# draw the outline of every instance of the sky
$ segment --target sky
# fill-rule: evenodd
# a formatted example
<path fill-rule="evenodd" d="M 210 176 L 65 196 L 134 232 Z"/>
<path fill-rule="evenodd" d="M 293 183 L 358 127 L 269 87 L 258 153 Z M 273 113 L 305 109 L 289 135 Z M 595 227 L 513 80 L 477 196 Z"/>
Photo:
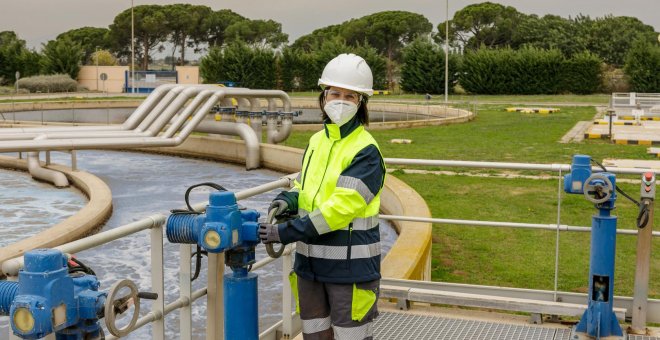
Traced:
<path fill-rule="evenodd" d="M 185 3 L 208 6 L 216 10 L 227 8 L 251 19 L 272 19 L 281 23 L 283 32 L 289 34 L 289 42 L 316 29 L 373 13 L 388 10 L 404 10 L 422 14 L 428 18 L 436 28 L 438 23 L 444 21 L 446 16 L 445 1 L 399 0 L 336 0 L 330 1 L 308 0 L 225 0 L 221 1 L 203 0 L 176 1 L 160 0 L 133 0 L 135 5 Z M 40 48 L 41 44 L 70 29 L 88 26 L 108 28 L 117 14 L 131 6 L 131 0 L 0 0 L 0 31 L 9 30 L 14 31 L 32 48 Z M 597 18 L 609 14 L 617 16 L 633 16 L 660 31 L 660 0 L 507 0 L 505 1 L 490 1 L 517 8 L 521 13 L 541 15 L 553 14 L 565 17 L 582 14 Z M 484 2 L 448 0 L 450 17 L 456 11 L 470 4 Z"/>

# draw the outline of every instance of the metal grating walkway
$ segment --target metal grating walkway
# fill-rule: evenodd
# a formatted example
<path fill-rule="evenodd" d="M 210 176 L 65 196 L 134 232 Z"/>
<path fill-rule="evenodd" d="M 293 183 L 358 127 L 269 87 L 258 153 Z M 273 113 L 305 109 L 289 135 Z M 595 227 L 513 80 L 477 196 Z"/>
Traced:
<path fill-rule="evenodd" d="M 424 340 L 439 340 L 443 339 L 460 340 L 570 340 L 571 328 L 552 328 L 530 325 L 519 325 L 482 321 L 446 318 L 408 313 L 401 313 L 381 312 L 374 325 L 374 339 L 383 340 L 402 340 L 407 339 Z M 630 335 L 628 340 L 660 340 L 658 337 Z"/>

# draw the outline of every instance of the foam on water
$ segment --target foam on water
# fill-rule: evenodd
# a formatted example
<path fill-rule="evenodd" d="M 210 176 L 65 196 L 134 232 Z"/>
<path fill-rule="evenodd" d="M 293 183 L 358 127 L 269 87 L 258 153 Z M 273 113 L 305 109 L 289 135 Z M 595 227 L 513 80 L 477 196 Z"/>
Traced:
<path fill-rule="evenodd" d="M 170 209 L 184 207 L 183 195 L 189 186 L 203 182 L 214 182 L 222 185 L 231 191 L 238 191 L 278 179 L 282 174 L 267 170 L 245 171 L 242 166 L 223 164 L 208 161 L 148 154 L 105 151 L 80 151 L 78 155 L 78 167 L 99 177 L 109 185 L 113 194 L 113 214 L 104 227 L 104 231 L 145 218 L 155 213 L 168 214 Z M 101 289 L 107 289 L 116 281 L 122 279 L 132 279 L 142 291 L 151 291 L 150 280 L 149 230 L 77 254 L 78 258 L 95 270 L 101 282 Z M 281 259 L 255 272 L 259 275 L 259 329 L 264 330 L 279 320 L 281 315 Z M 166 304 L 178 298 L 178 274 L 179 246 L 166 242 L 164 248 Z M 203 339 L 205 332 L 205 297 L 193 303 L 193 339 Z M 265 217 L 267 206 L 280 190 L 276 190 L 240 201 L 241 206 L 258 210 Z M 178 312 L 166 316 L 166 333 L 168 338 L 176 338 L 179 331 Z M 384 253 L 390 248 L 397 236 L 390 225 L 381 224 Z M 208 200 L 209 188 L 197 188 L 191 195 L 191 203 Z M 129 335 L 126 339 L 150 339 L 150 324 Z M 204 258 L 200 277 L 193 284 L 193 290 L 206 287 L 206 259 Z M 0 338 L 7 333 L 7 318 L 0 318 Z M 53 162 L 68 164 L 67 155 L 54 154 Z M 267 254 L 260 244 L 257 248 L 257 260 L 265 258 Z M 149 302 L 144 302 L 146 310 L 150 309 Z"/>

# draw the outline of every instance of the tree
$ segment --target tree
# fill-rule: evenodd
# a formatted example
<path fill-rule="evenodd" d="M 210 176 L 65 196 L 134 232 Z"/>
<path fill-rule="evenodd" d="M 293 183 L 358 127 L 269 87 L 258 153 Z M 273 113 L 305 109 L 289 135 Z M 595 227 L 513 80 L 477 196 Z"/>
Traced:
<path fill-rule="evenodd" d="M 27 77 L 38 74 L 40 69 L 40 56 L 37 52 L 27 49 L 25 41 L 18 38 L 15 32 L 11 31 L 0 32 L 0 84 L 14 84 L 16 71 L 20 72 L 21 77 Z"/>
<path fill-rule="evenodd" d="M 331 40 L 342 35 L 340 33 L 342 25 L 331 25 L 318 29 L 314 30 L 312 33 L 302 36 L 295 41 L 290 47 L 294 49 L 298 49 L 309 52 L 319 47 L 324 41 Z"/>
<path fill-rule="evenodd" d="M 288 42 L 288 35 L 282 32 L 282 28 L 281 24 L 272 20 L 251 20 L 247 19 L 245 20 L 237 21 L 229 26 L 227 28 L 225 32 L 226 41 L 229 43 L 239 40 L 258 47 L 264 47 L 268 45 L 274 48 L 276 48 L 283 44 Z"/>
<path fill-rule="evenodd" d="M 591 21 L 588 17 L 580 16 L 574 19 L 567 19 L 554 15 L 547 15 L 541 18 L 535 15 L 530 15 L 523 18 L 513 36 L 511 47 L 515 48 L 528 47 L 532 47 L 544 49 L 560 49 L 565 56 L 569 57 L 575 54 L 587 50 Z"/>
<path fill-rule="evenodd" d="M 212 13 L 211 7 L 203 6 L 199 6 L 187 4 L 175 4 L 162 7 L 167 20 L 165 25 L 169 33 L 171 41 L 173 45 L 171 57 L 173 57 L 179 47 L 181 64 L 185 66 L 185 51 L 186 47 L 194 47 L 204 40 L 205 34 L 204 19 Z M 171 67 L 174 69 L 174 62 Z"/>
<path fill-rule="evenodd" d="M 525 15 L 517 11 L 514 7 L 497 4 L 489 2 L 469 5 L 455 13 L 450 23 L 449 31 L 450 35 L 450 44 L 459 45 L 465 48 L 474 50 L 479 48 L 483 45 L 490 48 L 510 46 L 518 24 L 522 21 Z M 441 34 L 434 36 L 439 43 L 444 43 L 444 36 L 446 21 L 438 25 L 438 30 Z"/>
<path fill-rule="evenodd" d="M 393 61 L 399 60 L 400 49 L 406 44 L 412 41 L 417 37 L 430 34 L 432 30 L 433 26 L 424 16 L 416 13 L 401 11 L 386 11 L 369 15 L 356 20 L 351 21 L 343 28 L 344 36 L 349 44 L 355 44 L 366 41 L 369 45 L 374 47 L 387 58 L 387 75 L 388 83 L 391 88 L 393 81 Z"/>
<path fill-rule="evenodd" d="M 48 43 L 43 45 L 43 58 L 41 61 L 42 71 L 47 74 L 68 74 L 72 79 L 76 79 L 78 74 L 84 53 L 80 43 L 71 40 L 67 38 L 48 41 Z"/>
<path fill-rule="evenodd" d="M 93 53 L 98 49 L 106 49 L 110 48 L 109 36 L 110 30 L 106 28 L 86 27 L 75 29 L 73 29 L 58 35 L 56 39 L 62 39 L 67 38 L 72 41 L 79 42 L 84 52 L 83 62 L 89 61 Z"/>
<path fill-rule="evenodd" d="M 243 87 L 267 89 L 273 89 L 276 85 L 276 60 L 274 52 L 270 49 L 261 47 L 251 46 L 244 42 L 238 40 L 228 44 L 223 50 L 215 46 L 200 62 L 200 73 L 206 83 L 217 83 L 223 81 L 231 81 L 240 83 Z"/>
<path fill-rule="evenodd" d="M 402 49 L 403 55 L 403 63 L 401 71 L 401 86 L 404 91 L 418 93 L 431 93 L 435 94 L 444 93 L 445 75 L 444 65 L 445 55 L 444 51 L 436 44 L 427 38 L 419 38 Z M 456 72 L 457 60 L 456 56 L 452 54 L 449 60 L 449 67 L 451 71 L 449 75 L 449 82 L 450 86 L 455 83 L 458 72 Z"/>
<path fill-rule="evenodd" d="M 99 50 L 92 54 L 89 65 L 108 66 L 117 66 L 117 61 L 110 51 L 106 50 Z"/>
<path fill-rule="evenodd" d="M 617 66 L 621 66 L 624 64 L 627 51 L 631 48 L 633 42 L 638 39 L 646 41 L 651 43 L 656 41 L 657 35 L 653 27 L 645 24 L 636 18 L 623 16 L 616 17 L 609 15 L 594 21 L 589 37 L 588 49 L 592 52 L 599 56 L 607 63 Z"/>
<path fill-rule="evenodd" d="M 639 39 L 634 42 L 625 59 L 625 65 L 624 70 L 627 76 L 630 78 L 631 90 L 638 92 L 651 92 L 653 93 L 660 92 L 660 46 L 656 43 L 652 44 L 642 39 Z"/>
<path fill-rule="evenodd" d="M 206 32 L 207 37 L 206 41 L 211 48 L 216 46 L 220 47 L 224 45 L 226 36 L 225 34 L 226 28 L 239 21 L 246 20 L 246 18 L 228 9 L 224 9 L 210 13 L 204 20 L 203 25 L 203 31 Z"/>
<path fill-rule="evenodd" d="M 151 51 L 167 40 L 169 32 L 166 25 L 166 16 L 161 6 L 153 5 L 143 5 L 134 7 L 135 27 L 135 53 L 141 60 L 140 68 L 144 70 L 148 69 Z M 113 50 L 120 56 L 130 56 L 131 38 L 131 9 L 127 9 L 116 16 L 113 23 L 110 27 L 111 34 L 110 35 L 113 46 Z"/>

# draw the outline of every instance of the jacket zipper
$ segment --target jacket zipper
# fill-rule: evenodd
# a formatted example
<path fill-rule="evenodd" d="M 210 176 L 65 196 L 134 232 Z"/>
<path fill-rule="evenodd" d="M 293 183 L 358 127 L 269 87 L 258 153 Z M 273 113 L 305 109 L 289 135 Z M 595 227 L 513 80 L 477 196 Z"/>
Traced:
<path fill-rule="evenodd" d="M 303 174 L 302 181 L 301 190 L 304 190 L 304 186 L 306 181 L 306 176 L 308 168 L 309 168 L 310 162 L 314 152 L 314 149 L 312 149 L 310 155 L 307 160 L 307 162 L 304 173 Z"/>
<path fill-rule="evenodd" d="M 328 154 L 324 171 L 320 184 L 315 193 L 312 200 L 312 206 L 311 208 L 313 212 L 314 208 L 315 199 L 318 194 L 320 190 L 320 188 L 323 183 L 323 181 L 327 172 L 328 165 L 331 154 L 331 152 L 334 146 L 335 142 L 333 141 L 331 145 L 330 149 L 328 152 Z"/>

